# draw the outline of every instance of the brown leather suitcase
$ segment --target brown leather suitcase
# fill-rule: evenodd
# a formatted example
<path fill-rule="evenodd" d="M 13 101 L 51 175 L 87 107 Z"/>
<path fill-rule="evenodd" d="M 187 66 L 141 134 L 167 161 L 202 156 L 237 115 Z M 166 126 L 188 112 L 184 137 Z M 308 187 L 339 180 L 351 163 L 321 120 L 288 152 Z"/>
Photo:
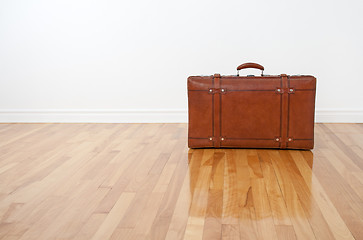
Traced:
<path fill-rule="evenodd" d="M 263 76 L 263 66 L 255 63 L 246 63 L 237 67 L 237 75 L 231 76 L 222 76 L 218 73 L 211 76 L 189 76 L 188 81 L 188 103 L 189 113 L 188 144 L 189 148 L 268 148 L 291 149 L 312 149 L 314 145 L 314 123 L 316 78 L 308 75 L 290 75 L 283 74 L 275 76 Z M 261 76 L 239 76 L 238 71 L 245 68 L 256 68 L 262 70 Z"/>

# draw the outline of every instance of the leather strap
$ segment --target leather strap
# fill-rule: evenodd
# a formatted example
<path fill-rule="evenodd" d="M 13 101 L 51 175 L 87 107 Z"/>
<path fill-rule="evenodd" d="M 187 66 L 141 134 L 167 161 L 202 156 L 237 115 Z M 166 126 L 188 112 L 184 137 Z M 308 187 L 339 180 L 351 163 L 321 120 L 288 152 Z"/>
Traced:
<path fill-rule="evenodd" d="M 289 96 L 288 92 L 289 82 L 289 77 L 285 74 L 280 74 L 282 85 L 282 90 L 283 92 L 281 98 L 282 103 L 281 104 L 281 112 L 282 110 L 281 117 L 281 129 L 280 144 L 280 148 L 284 150 L 287 146 L 287 141 L 288 135 L 287 137 L 288 119 L 289 112 L 288 114 L 289 108 L 288 104 Z"/>
<path fill-rule="evenodd" d="M 214 107 L 213 105 L 214 117 L 214 147 L 216 148 L 220 148 L 220 144 L 221 138 L 220 133 L 221 115 L 220 117 L 221 99 L 221 94 L 219 90 L 220 88 L 220 82 L 221 78 L 220 74 L 214 74 L 213 80 L 214 84 L 214 89 L 218 90 L 213 95 L 213 99 Z"/>

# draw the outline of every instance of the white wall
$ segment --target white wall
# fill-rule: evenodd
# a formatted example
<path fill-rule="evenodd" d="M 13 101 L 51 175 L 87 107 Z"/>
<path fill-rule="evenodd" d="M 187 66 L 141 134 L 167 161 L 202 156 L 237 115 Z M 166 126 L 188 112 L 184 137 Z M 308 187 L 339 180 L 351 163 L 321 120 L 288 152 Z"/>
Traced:
<path fill-rule="evenodd" d="M 208 0 L 199 1 L 193 0 L 174 1 L 168 0 L 111 1 L 69 0 L 52 1 L 48 0 L 0 0 L 0 122 L 18 121 L 103 122 L 175 122 L 187 120 L 186 78 L 190 75 L 209 75 L 217 72 L 223 74 L 235 74 L 236 65 L 250 61 L 264 64 L 266 74 L 312 74 L 318 78 L 317 104 L 317 120 L 328 122 L 363 122 L 363 5 L 361 0 L 308 0 L 250 1 L 230 0 L 226 1 Z"/>

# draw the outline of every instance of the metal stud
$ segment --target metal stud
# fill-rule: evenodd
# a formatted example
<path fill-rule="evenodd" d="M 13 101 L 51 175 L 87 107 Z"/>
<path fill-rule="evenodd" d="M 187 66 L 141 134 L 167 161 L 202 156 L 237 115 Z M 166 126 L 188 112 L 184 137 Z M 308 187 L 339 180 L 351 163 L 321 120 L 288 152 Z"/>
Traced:
<path fill-rule="evenodd" d="M 211 142 L 213 140 L 211 136 L 209 139 Z"/>
<path fill-rule="evenodd" d="M 289 140 L 291 143 L 292 139 L 293 138 L 288 138 L 288 142 Z"/>
<path fill-rule="evenodd" d="M 224 141 L 224 138 L 222 136 L 221 141 Z"/>
<path fill-rule="evenodd" d="M 278 142 L 278 141 L 281 139 L 277 138 L 274 140 Z"/>
<path fill-rule="evenodd" d="M 288 90 L 291 92 L 295 91 L 291 88 L 291 89 Z"/>
<path fill-rule="evenodd" d="M 225 92 L 225 89 L 221 89 L 221 92 Z"/>
<path fill-rule="evenodd" d="M 209 92 L 213 92 L 213 89 L 209 89 Z"/>
<path fill-rule="evenodd" d="M 281 89 L 277 89 L 278 92 L 281 92 Z"/>

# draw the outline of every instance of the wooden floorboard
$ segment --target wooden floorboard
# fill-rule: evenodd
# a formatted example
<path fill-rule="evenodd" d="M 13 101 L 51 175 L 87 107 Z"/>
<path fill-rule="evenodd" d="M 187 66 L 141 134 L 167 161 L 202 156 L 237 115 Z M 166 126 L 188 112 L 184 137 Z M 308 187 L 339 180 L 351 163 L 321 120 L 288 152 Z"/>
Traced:
<path fill-rule="evenodd" d="M 187 149 L 187 124 L 0 124 L 0 239 L 141 239 L 279 239 L 363 239 L 363 124 L 315 124 L 315 149 L 310 151 L 258 149 Z"/>

